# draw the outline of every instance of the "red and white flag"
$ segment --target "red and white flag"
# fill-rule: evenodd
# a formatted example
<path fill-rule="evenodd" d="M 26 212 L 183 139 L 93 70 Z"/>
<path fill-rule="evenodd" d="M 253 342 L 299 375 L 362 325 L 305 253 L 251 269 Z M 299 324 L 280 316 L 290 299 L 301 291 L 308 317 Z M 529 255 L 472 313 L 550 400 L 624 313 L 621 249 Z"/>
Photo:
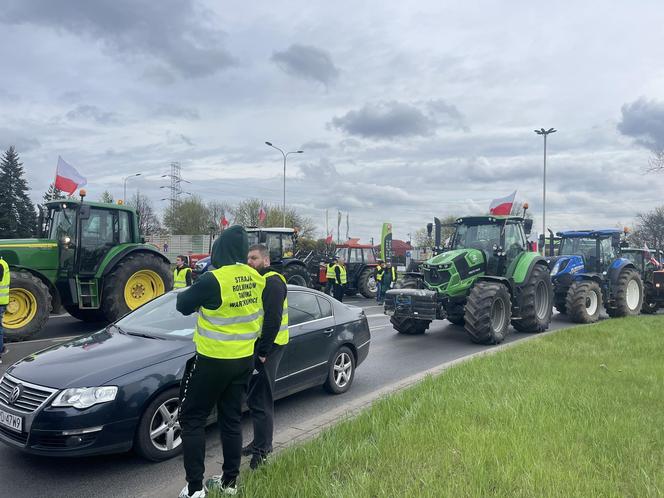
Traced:
<path fill-rule="evenodd" d="M 223 230 L 224 229 L 229 225 L 229 222 L 225 216 L 226 215 L 222 215 L 222 217 L 220 220 L 220 226 Z"/>
<path fill-rule="evenodd" d="M 87 184 L 87 180 L 72 166 L 65 161 L 59 156 L 56 171 L 55 188 L 67 193 L 71 196 L 75 192 L 78 187 L 81 187 Z"/>
<path fill-rule="evenodd" d="M 262 206 L 261 205 L 258 215 L 259 223 L 263 223 L 265 221 L 267 214 L 266 216 L 266 212 Z"/>
<path fill-rule="evenodd" d="M 646 243 L 644 243 L 644 259 L 645 259 L 650 263 L 657 267 L 662 267 L 662 265 L 651 252 Z"/>
<path fill-rule="evenodd" d="M 326 245 L 327 244 L 331 244 L 333 240 L 333 238 L 332 233 L 329 233 L 325 240 Z"/>
<path fill-rule="evenodd" d="M 516 194 L 516 189 L 513 193 L 505 197 L 499 198 L 492 200 L 489 209 L 489 213 L 493 215 L 510 215 Z"/>

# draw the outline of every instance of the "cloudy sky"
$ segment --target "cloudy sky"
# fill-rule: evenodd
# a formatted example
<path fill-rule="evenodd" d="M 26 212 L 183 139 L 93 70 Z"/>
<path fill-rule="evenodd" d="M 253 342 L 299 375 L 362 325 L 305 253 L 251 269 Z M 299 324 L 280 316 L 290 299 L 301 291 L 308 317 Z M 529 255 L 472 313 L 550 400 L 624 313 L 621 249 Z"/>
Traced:
<path fill-rule="evenodd" d="M 336 226 L 336 211 L 350 212 L 351 236 L 378 237 L 381 221 L 393 221 L 396 238 L 405 238 L 435 216 L 486 211 L 491 200 L 518 189 L 518 198 L 529 202 L 539 227 L 542 204 L 542 140 L 532 129 L 554 127 L 560 131 L 550 136 L 547 172 L 547 224 L 555 229 L 629 224 L 636 213 L 664 203 L 664 175 L 644 175 L 651 151 L 664 146 L 664 11 L 660 0 L 631 2 L 579 1 L 534 2 L 528 1 L 310 2 L 152 0 L 4 0 L 0 15 L 0 147 L 17 146 L 37 202 L 53 177 L 59 154 L 88 177 L 90 198 L 95 199 L 105 188 L 121 198 L 123 175 L 142 172 L 127 185 L 149 195 L 158 209 L 165 207 L 162 174 L 168 173 L 170 161 L 179 161 L 189 190 L 207 200 L 238 201 L 249 196 L 280 204 L 283 178 L 281 154 L 263 144 L 267 140 L 288 150 L 304 149 L 303 155 L 288 156 L 287 202 L 314 219 L 324 234 L 326 208 Z"/>

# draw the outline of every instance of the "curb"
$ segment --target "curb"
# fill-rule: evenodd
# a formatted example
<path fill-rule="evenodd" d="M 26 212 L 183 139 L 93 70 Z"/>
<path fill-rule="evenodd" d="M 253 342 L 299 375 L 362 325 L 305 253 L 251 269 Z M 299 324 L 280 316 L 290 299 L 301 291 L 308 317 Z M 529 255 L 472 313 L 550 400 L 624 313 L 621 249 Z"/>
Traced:
<path fill-rule="evenodd" d="M 273 455 L 288 448 L 312 439 L 325 430 L 343 421 L 350 420 L 372 405 L 375 401 L 413 386 L 428 376 L 434 376 L 442 373 L 450 368 L 479 357 L 492 355 L 528 341 L 534 340 L 570 328 L 563 328 L 530 335 L 522 339 L 499 345 L 446 362 L 383 387 L 373 392 L 356 399 L 326 413 L 296 426 L 291 426 L 275 434 L 273 440 Z M 161 489 L 157 493 L 143 496 L 161 497 L 169 494 L 176 497 L 184 484 L 184 475 L 178 477 L 177 484 L 170 484 Z M 222 458 L 220 446 L 213 454 L 209 454 L 205 463 L 206 469 L 210 470 L 221 465 Z M 243 457 L 240 471 L 248 471 L 249 457 Z"/>

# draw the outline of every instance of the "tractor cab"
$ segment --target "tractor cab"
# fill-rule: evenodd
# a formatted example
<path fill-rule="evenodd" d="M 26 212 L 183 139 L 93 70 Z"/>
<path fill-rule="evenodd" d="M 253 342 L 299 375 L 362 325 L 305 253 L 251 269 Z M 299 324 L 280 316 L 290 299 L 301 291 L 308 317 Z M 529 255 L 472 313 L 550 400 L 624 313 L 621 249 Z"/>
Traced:
<path fill-rule="evenodd" d="M 554 263 L 552 274 L 563 271 L 562 265 L 573 265 L 569 268 L 579 268 L 586 272 L 601 273 L 608 270 L 610 266 L 619 256 L 622 230 L 612 228 L 597 230 L 577 230 L 558 232 L 557 236 L 561 238 L 558 249 L 558 258 Z"/>
<path fill-rule="evenodd" d="M 370 298 L 375 298 L 377 291 L 377 286 L 374 273 L 374 270 L 377 265 L 377 260 L 375 250 L 373 246 L 369 244 L 360 244 L 358 238 L 351 238 L 346 243 L 337 245 L 335 255 L 338 258 L 344 258 L 347 274 L 346 294 L 353 295 L 360 293 L 365 297 Z"/>
<path fill-rule="evenodd" d="M 296 256 L 296 252 L 298 233 L 297 229 L 285 227 L 270 228 L 250 227 L 246 228 L 250 246 L 256 244 L 263 244 L 267 246 L 269 250 L 271 265 L 276 271 L 283 274 L 289 284 L 304 286 L 309 288 L 311 279 L 305 262 Z"/>

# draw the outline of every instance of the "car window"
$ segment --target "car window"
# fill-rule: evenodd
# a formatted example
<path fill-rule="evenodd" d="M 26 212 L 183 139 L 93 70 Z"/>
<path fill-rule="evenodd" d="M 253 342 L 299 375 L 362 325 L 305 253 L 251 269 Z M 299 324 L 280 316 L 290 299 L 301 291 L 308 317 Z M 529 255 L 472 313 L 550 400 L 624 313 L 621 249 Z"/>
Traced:
<path fill-rule="evenodd" d="M 360 249 L 354 248 L 356 249 L 350 249 L 349 252 L 349 258 L 348 262 L 351 263 L 362 263 L 362 254 L 361 249 Z"/>
<path fill-rule="evenodd" d="M 374 263 L 376 262 L 373 250 L 368 248 L 363 250 L 364 254 L 364 261 L 367 263 Z"/>
<path fill-rule="evenodd" d="M 323 317 L 316 297 L 314 294 L 306 292 L 289 292 L 288 297 L 288 305 L 289 325 L 291 326 L 319 319 Z"/>
<path fill-rule="evenodd" d="M 320 306 L 322 317 L 328 317 L 333 316 L 332 305 L 327 299 L 320 297 L 317 296 L 319 306 Z"/>
<path fill-rule="evenodd" d="M 118 321 L 118 326 L 127 332 L 142 333 L 159 336 L 182 337 L 192 337 L 197 320 L 197 313 L 186 316 L 176 310 L 177 292 L 169 292 L 149 302 Z"/>

